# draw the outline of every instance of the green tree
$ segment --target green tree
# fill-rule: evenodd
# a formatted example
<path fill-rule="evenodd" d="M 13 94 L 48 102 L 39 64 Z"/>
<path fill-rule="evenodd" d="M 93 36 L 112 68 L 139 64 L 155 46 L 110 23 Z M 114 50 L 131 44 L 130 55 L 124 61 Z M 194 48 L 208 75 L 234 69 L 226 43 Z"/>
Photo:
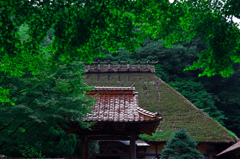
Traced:
<path fill-rule="evenodd" d="M 151 37 L 163 39 L 168 46 L 172 43 L 180 41 L 189 40 L 196 35 L 201 35 L 203 41 L 208 42 L 208 48 L 203 51 L 199 54 L 199 59 L 190 69 L 204 68 L 202 75 L 209 75 L 220 74 L 223 76 L 227 76 L 233 72 L 233 63 L 240 62 L 239 54 L 240 34 L 237 24 L 230 20 L 234 16 L 239 17 L 239 3 L 231 0 L 221 4 L 222 0 L 210 1 L 201 0 L 183 1 L 176 1 L 172 4 L 167 0 L 158 1 L 152 0 L 144 0 L 130 1 L 122 0 L 118 1 L 80 0 L 48 0 L 44 1 L 38 0 L 0 0 L 0 53 L 1 57 L 0 64 L 0 71 L 7 72 L 13 75 L 19 76 L 23 75 L 26 68 L 34 74 L 38 74 L 38 68 L 46 67 L 39 62 L 42 57 L 42 51 L 47 51 L 51 53 L 52 60 L 70 61 L 79 60 L 91 62 L 94 57 L 103 56 L 99 48 L 108 49 L 111 53 L 116 52 L 118 47 L 123 48 L 132 52 L 138 47 L 145 37 Z M 10 93 L 6 89 L 0 88 L 0 102 L 11 102 L 6 96 Z M 44 39 L 51 29 L 53 33 L 54 37 L 51 42 L 51 46 L 43 47 L 43 40 L 50 45 L 49 39 Z M 20 34 L 27 31 L 28 36 L 22 38 Z M 21 26 L 27 26 L 28 30 L 17 29 Z"/>
<path fill-rule="evenodd" d="M 0 153 L 5 155 L 9 157 L 38 157 L 42 156 L 49 157 L 67 157 L 72 156 L 75 150 L 77 140 L 75 136 L 76 135 L 67 135 L 61 128 L 57 127 L 56 128 L 52 127 L 48 130 L 40 131 L 28 132 L 28 136 L 26 136 L 25 132 L 17 132 L 11 136 L 5 135 L 5 139 L 1 138 L 0 144 L 1 142 L 1 145 L 4 141 L 5 143 L 1 148 Z M 2 132 L 1 135 L 3 135 Z"/>
<path fill-rule="evenodd" d="M 184 130 L 186 129 L 179 129 L 178 131 L 174 132 L 173 137 L 168 141 L 167 142 L 162 151 L 163 152 L 162 159 L 195 159 L 205 157 L 196 149 L 197 143 L 192 137 L 191 139 L 190 135 Z"/>
<path fill-rule="evenodd" d="M 74 146 L 68 146 L 75 143 L 73 142 L 67 143 L 70 138 L 66 137 L 55 129 L 60 127 L 66 129 L 69 122 L 76 122 L 81 128 L 85 128 L 89 126 L 89 123 L 83 122 L 82 117 L 85 117 L 87 113 L 91 110 L 90 108 L 93 104 L 93 100 L 88 99 L 84 91 L 92 89 L 83 83 L 83 66 L 81 62 L 73 62 L 70 64 L 55 64 L 53 67 L 46 57 L 42 62 L 48 69 L 39 70 L 39 74 L 34 76 L 31 72 L 27 71 L 25 73 L 21 78 L 9 75 L 8 73 L 1 72 L 1 79 L 0 83 L 3 88 L 10 90 L 8 98 L 16 104 L 13 106 L 9 103 L 0 103 L 0 144 L 1 150 L 7 149 L 10 143 L 17 143 L 20 145 L 28 145 L 38 150 L 47 155 L 50 154 L 51 149 L 47 150 L 48 149 L 43 150 L 39 145 L 34 145 L 34 142 L 43 140 L 42 146 L 46 143 L 45 140 L 49 137 L 58 138 L 58 144 L 53 145 L 55 146 L 56 154 L 62 153 L 66 151 L 70 154 L 74 152 Z M 13 149 L 17 149 L 20 153 L 21 148 L 13 144 L 11 144 Z M 50 130 L 55 132 L 48 131 Z"/>
<path fill-rule="evenodd" d="M 223 111 L 225 115 L 227 118 L 224 122 L 226 127 L 230 130 L 237 134 L 239 137 L 240 133 L 240 119 L 239 115 L 240 109 L 240 94 L 239 90 L 240 84 L 240 77 L 239 66 L 235 66 L 236 72 L 232 75 L 227 78 L 223 78 L 219 76 L 215 76 L 210 78 L 203 78 L 201 82 L 202 82 L 204 86 L 207 91 L 213 94 L 218 98 L 214 100 L 219 110 Z"/>
<path fill-rule="evenodd" d="M 28 133 L 28 136 L 22 132 L 16 132 L 14 135 L 10 136 L 5 136 L 4 140 L 5 140 L 5 145 L 1 147 L 0 154 L 3 154 L 9 157 L 37 157 L 44 156 L 49 158 L 50 157 L 75 157 L 79 156 L 80 144 L 80 140 L 77 140 L 77 136 L 75 135 L 68 135 L 59 127 L 52 127 L 48 130 L 40 131 L 35 131 L 31 133 Z M 99 153 L 99 145 L 97 141 L 89 141 L 89 155 L 91 156 Z M 1 144 L 3 141 L 0 141 Z"/>

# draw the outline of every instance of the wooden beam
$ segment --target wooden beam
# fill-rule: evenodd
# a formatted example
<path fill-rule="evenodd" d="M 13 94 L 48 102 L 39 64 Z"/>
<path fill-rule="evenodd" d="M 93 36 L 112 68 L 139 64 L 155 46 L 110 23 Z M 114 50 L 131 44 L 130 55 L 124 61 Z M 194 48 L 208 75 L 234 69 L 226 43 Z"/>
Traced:
<path fill-rule="evenodd" d="M 99 136 L 95 135 L 97 136 L 88 136 L 88 141 L 91 140 L 130 140 L 130 137 L 128 136 L 123 136 L 125 135 L 119 136 Z"/>
<path fill-rule="evenodd" d="M 134 133 L 133 132 L 130 138 L 130 142 L 131 154 L 130 158 L 131 156 L 131 159 L 136 159 L 136 134 Z"/>
<path fill-rule="evenodd" d="M 100 130 L 93 130 L 83 129 L 77 133 L 80 135 L 81 134 L 86 134 L 95 136 L 96 135 L 112 136 L 120 136 L 118 135 L 125 136 L 129 136 L 132 134 L 128 131 L 118 131 L 113 129 L 115 129 L 115 125 L 110 125 L 109 123 L 109 127 L 106 127 L 102 126 L 104 127 Z M 129 130 L 131 128 L 130 126 L 125 129 Z M 137 132 L 135 132 L 139 134 L 141 133 L 137 130 L 139 129 L 136 129 Z"/>

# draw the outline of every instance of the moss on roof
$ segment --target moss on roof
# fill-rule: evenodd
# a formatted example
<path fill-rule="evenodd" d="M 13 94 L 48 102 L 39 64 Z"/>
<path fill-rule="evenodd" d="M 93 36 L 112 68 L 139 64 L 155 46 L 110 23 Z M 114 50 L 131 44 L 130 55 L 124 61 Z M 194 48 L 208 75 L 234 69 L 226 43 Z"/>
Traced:
<path fill-rule="evenodd" d="M 163 119 L 157 129 L 161 132 L 170 132 L 165 134 L 165 136 L 160 139 L 156 139 L 159 141 L 165 141 L 169 140 L 172 133 L 173 132 L 180 128 L 185 128 L 189 134 L 193 137 L 199 142 L 234 142 L 236 141 L 235 137 L 231 136 L 227 129 L 222 126 L 214 120 L 201 110 L 197 108 L 189 101 L 183 96 L 159 78 L 153 73 L 149 72 L 149 73 L 97 73 L 93 73 L 85 74 L 85 81 L 88 85 L 99 86 L 117 86 L 128 87 L 135 83 L 136 90 L 139 94 L 139 103 L 140 107 L 152 112 L 159 112 Z"/>

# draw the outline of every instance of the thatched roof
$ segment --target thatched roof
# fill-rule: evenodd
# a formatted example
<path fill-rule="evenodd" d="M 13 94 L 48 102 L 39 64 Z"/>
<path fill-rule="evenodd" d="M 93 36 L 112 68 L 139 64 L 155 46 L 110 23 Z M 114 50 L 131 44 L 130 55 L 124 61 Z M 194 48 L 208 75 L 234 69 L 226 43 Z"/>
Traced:
<path fill-rule="evenodd" d="M 222 126 L 214 120 L 201 110 L 197 108 L 188 100 L 178 92 L 159 78 L 154 74 L 155 71 L 153 66 L 145 65 L 141 65 L 141 69 L 138 69 L 138 65 L 126 67 L 126 65 L 122 65 L 118 66 L 123 68 L 115 69 L 113 72 L 110 65 L 101 65 L 100 67 L 95 65 L 96 66 L 85 66 L 85 70 L 87 71 L 85 75 L 85 81 L 88 85 L 110 87 L 108 86 L 123 87 L 128 87 L 134 84 L 137 92 L 138 92 L 139 102 L 140 107 L 152 112 L 159 112 L 163 119 L 160 123 L 158 130 L 165 133 L 159 138 L 155 140 L 160 141 L 167 141 L 171 136 L 172 132 L 173 132 L 180 128 L 185 128 L 189 134 L 193 137 L 199 142 L 235 142 L 235 137 L 230 135 L 230 133 Z M 95 69 L 99 67 L 99 70 Z"/>

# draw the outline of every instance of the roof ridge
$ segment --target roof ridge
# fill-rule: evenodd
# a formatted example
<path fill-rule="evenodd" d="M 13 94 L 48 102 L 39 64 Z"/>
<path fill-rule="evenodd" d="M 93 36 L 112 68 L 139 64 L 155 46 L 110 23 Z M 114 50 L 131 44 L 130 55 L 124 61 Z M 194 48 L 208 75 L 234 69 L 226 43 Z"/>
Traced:
<path fill-rule="evenodd" d="M 158 61 L 152 61 L 148 60 L 147 62 L 141 62 L 139 59 L 136 63 L 136 61 L 128 61 L 130 60 L 124 61 L 119 61 L 121 60 L 116 61 L 112 61 L 108 60 L 106 63 L 106 61 L 102 61 L 102 63 L 99 59 L 98 62 L 93 62 L 89 65 L 98 64 L 115 64 L 113 63 L 118 64 L 124 63 L 127 64 L 133 63 L 136 64 L 156 64 L 160 62 Z"/>
<path fill-rule="evenodd" d="M 148 65 L 140 65 L 140 63 L 136 65 L 129 65 L 131 64 L 123 65 L 119 65 L 121 64 L 115 65 L 110 65 L 112 64 L 104 65 L 99 65 L 101 64 L 95 65 L 87 65 L 84 67 L 85 71 L 85 74 L 92 73 L 122 73 L 126 72 L 128 73 L 135 72 L 139 73 L 140 72 L 148 72 L 155 73 L 155 67 L 152 65 L 146 64 Z"/>
<path fill-rule="evenodd" d="M 151 112 L 140 107 L 137 107 L 138 112 L 144 115 L 147 115 L 153 117 L 158 117 L 159 115 L 156 111 L 156 113 Z"/>

